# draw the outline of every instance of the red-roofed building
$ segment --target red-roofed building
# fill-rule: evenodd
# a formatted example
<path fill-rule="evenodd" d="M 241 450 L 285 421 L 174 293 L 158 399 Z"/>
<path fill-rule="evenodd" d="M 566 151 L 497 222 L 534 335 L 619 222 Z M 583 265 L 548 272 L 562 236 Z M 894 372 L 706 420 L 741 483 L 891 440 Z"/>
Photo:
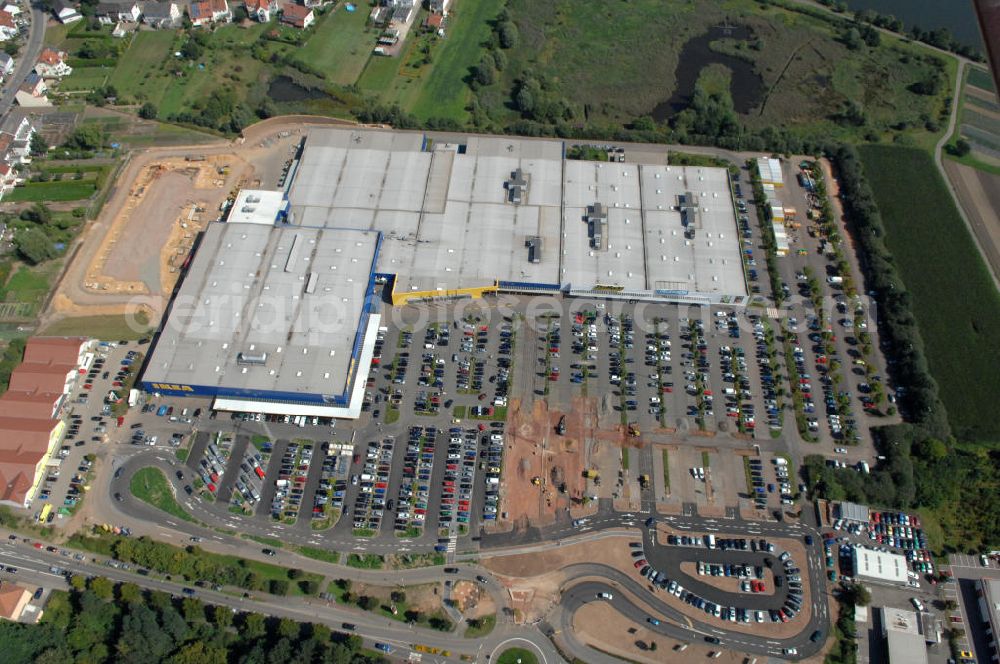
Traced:
<path fill-rule="evenodd" d="M 424 27 L 431 31 L 436 32 L 443 29 L 444 17 L 442 14 L 435 13 L 429 15 L 425 20 Z"/>
<path fill-rule="evenodd" d="M 58 420 L 2 417 L 0 421 L 0 502 L 26 508 L 34 499 L 44 474 L 45 467 L 61 437 L 64 429 L 64 424 Z"/>
<path fill-rule="evenodd" d="M 5 40 L 10 39 L 17 35 L 18 29 L 13 16 L 6 11 L 0 11 L 0 39 Z"/>
<path fill-rule="evenodd" d="M 28 363 L 61 364 L 69 364 L 76 368 L 84 362 L 90 345 L 90 339 L 83 337 L 32 337 L 27 341 L 22 361 Z"/>
<path fill-rule="evenodd" d="M 55 418 L 63 402 L 65 395 L 60 393 L 34 392 L 9 390 L 0 397 L 0 417 L 25 417 L 42 419 L 47 418 Z"/>
<path fill-rule="evenodd" d="M 227 0 L 204 0 L 200 2 L 191 2 L 188 12 L 192 25 L 196 27 L 212 23 L 227 23 L 232 20 L 232 15 Z"/>
<path fill-rule="evenodd" d="M 71 368 L 66 365 L 53 365 L 34 363 L 23 363 L 12 371 L 9 385 L 9 389 L 27 392 L 31 391 L 52 392 L 64 393 L 68 390 L 76 374 L 76 367 Z"/>
<path fill-rule="evenodd" d="M 283 9 L 282 22 L 304 30 L 315 22 L 315 17 L 313 9 L 297 4 L 286 4 Z"/>
<path fill-rule="evenodd" d="M 50 48 L 45 48 L 40 54 L 35 67 L 35 72 L 45 78 L 60 78 L 72 74 L 72 69 L 65 61 L 67 56 L 66 52 L 54 50 Z"/>
<path fill-rule="evenodd" d="M 20 620 L 31 598 L 32 593 L 24 587 L 5 582 L 0 585 L 0 618 L 16 622 Z"/>

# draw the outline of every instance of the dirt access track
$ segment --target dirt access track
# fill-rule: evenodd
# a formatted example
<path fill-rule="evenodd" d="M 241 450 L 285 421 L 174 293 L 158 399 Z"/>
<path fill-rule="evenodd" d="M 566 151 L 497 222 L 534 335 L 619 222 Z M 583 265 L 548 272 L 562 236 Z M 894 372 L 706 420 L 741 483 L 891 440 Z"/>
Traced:
<path fill-rule="evenodd" d="M 268 119 L 245 129 L 240 139 L 195 145 L 132 151 L 111 186 L 110 195 L 98 218 L 85 228 L 72 250 L 71 257 L 42 320 L 43 326 L 67 317 L 123 314 L 130 320 L 143 311 L 152 326 L 157 325 L 169 301 L 182 267 L 199 232 L 219 214 L 219 206 L 242 186 L 275 189 L 282 167 L 306 131 L 313 126 L 354 124 L 342 120 L 310 116 L 285 116 Z"/>

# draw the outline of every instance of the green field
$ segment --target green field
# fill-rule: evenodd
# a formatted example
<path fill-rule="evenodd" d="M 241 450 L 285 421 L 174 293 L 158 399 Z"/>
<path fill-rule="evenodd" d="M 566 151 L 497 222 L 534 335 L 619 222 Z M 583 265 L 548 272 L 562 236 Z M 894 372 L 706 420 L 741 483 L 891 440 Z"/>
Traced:
<path fill-rule="evenodd" d="M 113 69 L 109 67 L 76 67 L 71 75 L 61 80 L 58 87 L 60 91 L 68 92 L 79 91 L 89 91 L 101 87 L 107 83 L 109 77 L 112 73 Z"/>
<path fill-rule="evenodd" d="M 172 48 L 177 37 L 175 32 L 168 30 L 155 30 L 151 31 L 141 31 L 137 33 L 128 51 L 121 58 L 109 81 L 121 95 L 141 98 L 158 99 L 164 86 L 164 82 L 159 74 L 163 63 L 172 57 Z"/>
<path fill-rule="evenodd" d="M 913 301 L 913 308 L 926 348 L 930 370 L 937 382 L 954 432 L 962 440 L 985 442 L 1000 440 L 1000 414 L 995 405 L 995 396 L 1000 393 L 1000 343 L 1000 297 L 930 155 L 922 150 L 880 145 L 866 145 L 860 149 L 867 177 L 875 194 L 887 233 L 887 243 Z"/>
<path fill-rule="evenodd" d="M 967 83 L 976 87 L 993 92 L 995 88 L 992 76 L 986 71 L 978 67 L 972 66 L 968 69 Z"/>
<path fill-rule="evenodd" d="M 131 320 L 122 315 L 108 315 L 106 316 L 92 316 L 68 318 L 55 322 L 43 329 L 42 334 L 57 336 L 73 336 L 82 335 L 104 340 L 136 340 L 152 332 L 144 319 Z"/>
<path fill-rule="evenodd" d="M 51 279 L 59 272 L 61 262 L 49 262 L 38 268 L 30 268 L 22 265 L 18 270 L 9 280 L 3 288 L 3 300 L 38 305 L 44 300 L 51 287 Z"/>
<path fill-rule="evenodd" d="M 361 8 L 354 12 L 348 12 L 339 5 L 321 19 L 314 34 L 302 48 L 297 49 L 295 59 L 305 63 L 314 68 L 325 72 L 327 80 L 340 85 L 351 85 L 357 81 L 372 53 L 375 41 L 375 33 L 365 30 L 368 13 Z"/>
<path fill-rule="evenodd" d="M 471 92 L 464 80 L 468 75 L 468 69 L 479 60 L 483 42 L 489 37 L 490 27 L 487 22 L 493 19 L 503 5 L 503 0 L 458 0 L 451 16 L 444 43 L 437 48 L 435 63 L 420 88 L 410 109 L 413 114 L 422 119 L 433 117 L 450 118 L 462 121 L 467 115 L 465 109 Z"/>
<path fill-rule="evenodd" d="M 174 497 L 167 479 L 159 469 L 151 467 L 141 469 L 134 474 L 130 483 L 130 492 L 137 498 L 169 514 L 185 521 L 193 522 L 194 518 L 184 510 Z"/>
<path fill-rule="evenodd" d="M 38 182 L 29 182 L 22 186 L 18 186 L 3 199 L 12 202 L 47 202 L 74 201 L 89 198 L 96 190 L 94 181 L 81 180 L 79 181 Z"/>

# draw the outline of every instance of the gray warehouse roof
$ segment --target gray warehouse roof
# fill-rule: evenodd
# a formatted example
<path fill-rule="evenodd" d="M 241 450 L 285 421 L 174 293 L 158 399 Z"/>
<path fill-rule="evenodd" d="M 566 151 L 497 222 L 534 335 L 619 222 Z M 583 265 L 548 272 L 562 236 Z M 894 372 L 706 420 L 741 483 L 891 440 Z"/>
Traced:
<path fill-rule="evenodd" d="M 562 142 L 498 136 L 457 137 L 453 143 L 429 140 L 419 133 L 324 128 L 311 130 L 289 195 L 293 224 L 377 230 L 385 234 L 377 271 L 397 275 L 396 291 L 444 290 L 491 285 L 494 280 L 554 284 L 585 290 L 600 285 L 620 287 L 626 291 L 665 291 L 746 296 L 739 237 L 726 169 L 563 160 Z M 510 187 L 518 172 L 528 184 L 516 205 L 511 200 Z M 607 224 L 587 224 L 588 210 L 599 204 L 607 215 Z M 606 233 L 597 245 L 589 233 L 596 225 Z M 682 221 L 681 202 L 688 203 L 689 227 Z M 545 248 L 539 253 L 530 252 L 531 245 Z"/>
<path fill-rule="evenodd" d="M 378 241 L 377 233 L 354 230 L 291 228 L 242 223 L 209 224 L 143 376 L 144 381 L 270 392 L 289 392 L 334 395 L 343 394 L 348 379 L 352 349 Z"/>

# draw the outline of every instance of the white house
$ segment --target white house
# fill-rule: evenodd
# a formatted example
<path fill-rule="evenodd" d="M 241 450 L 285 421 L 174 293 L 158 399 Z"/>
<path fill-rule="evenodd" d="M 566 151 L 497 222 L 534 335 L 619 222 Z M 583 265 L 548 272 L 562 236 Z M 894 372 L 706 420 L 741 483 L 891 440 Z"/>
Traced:
<path fill-rule="evenodd" d="M 35 72 L 40 76 L 44 78 L 59 78 L 70 75 L 73 69 L 65 62 L 67 56 L 66 52 L 53 50 L 55 49 L 45 48 L 41 53 L 35 67 Z"/>
<path fill-rule="evenodd" d="M 276 0 L 244 0 L 244 5 L 249 17 L 263 23 L 270 21 L 273 15 L 278 10 L 278 5 Z"/>
<path fill-rule="evenodd" d="M 143 22 L 154 28 L 174 28 L 180 25 L 182 20 L 182 12 L 176 2 L 148 2 L 143 6 L 142 18 Z"/>
<path fill-rule="evenodd" d="M 72 23 L 83 18 L 75 6 L 66 0 L 53 0 L 53 6 L 52 10 L 56 17 L 61 23 L 66 24 Z"/>
<path fill-rule="evenodd" d="M 0 76 L 5 76 L 9 74 L 13 71 L 15 64 L 14 59 L 7 53 L 0 51 Z"/>
<path fill-rule="evenodd" d="M 137 23 L 142 13 L 138 3 L 133 0 L 110 0 L 98 3 L 95 14 L 101 23 L 107 25 L 112 25 L 120 22 L 131 23 Z"/>
<path fill-rule="evenodd" d="M 436 13 L 446 15 L 451 4 L 451 0 L 429 0 L 429 9 L 431 13 Z"/>
<path fill-rule="evenodd" d="M 34 72 L 30 72 L 15 94 L 15 99 L 18 104 L 23 107 L 33 107 L 52 106 L 46 95 L 47 87 L 41 76 Z"/>

